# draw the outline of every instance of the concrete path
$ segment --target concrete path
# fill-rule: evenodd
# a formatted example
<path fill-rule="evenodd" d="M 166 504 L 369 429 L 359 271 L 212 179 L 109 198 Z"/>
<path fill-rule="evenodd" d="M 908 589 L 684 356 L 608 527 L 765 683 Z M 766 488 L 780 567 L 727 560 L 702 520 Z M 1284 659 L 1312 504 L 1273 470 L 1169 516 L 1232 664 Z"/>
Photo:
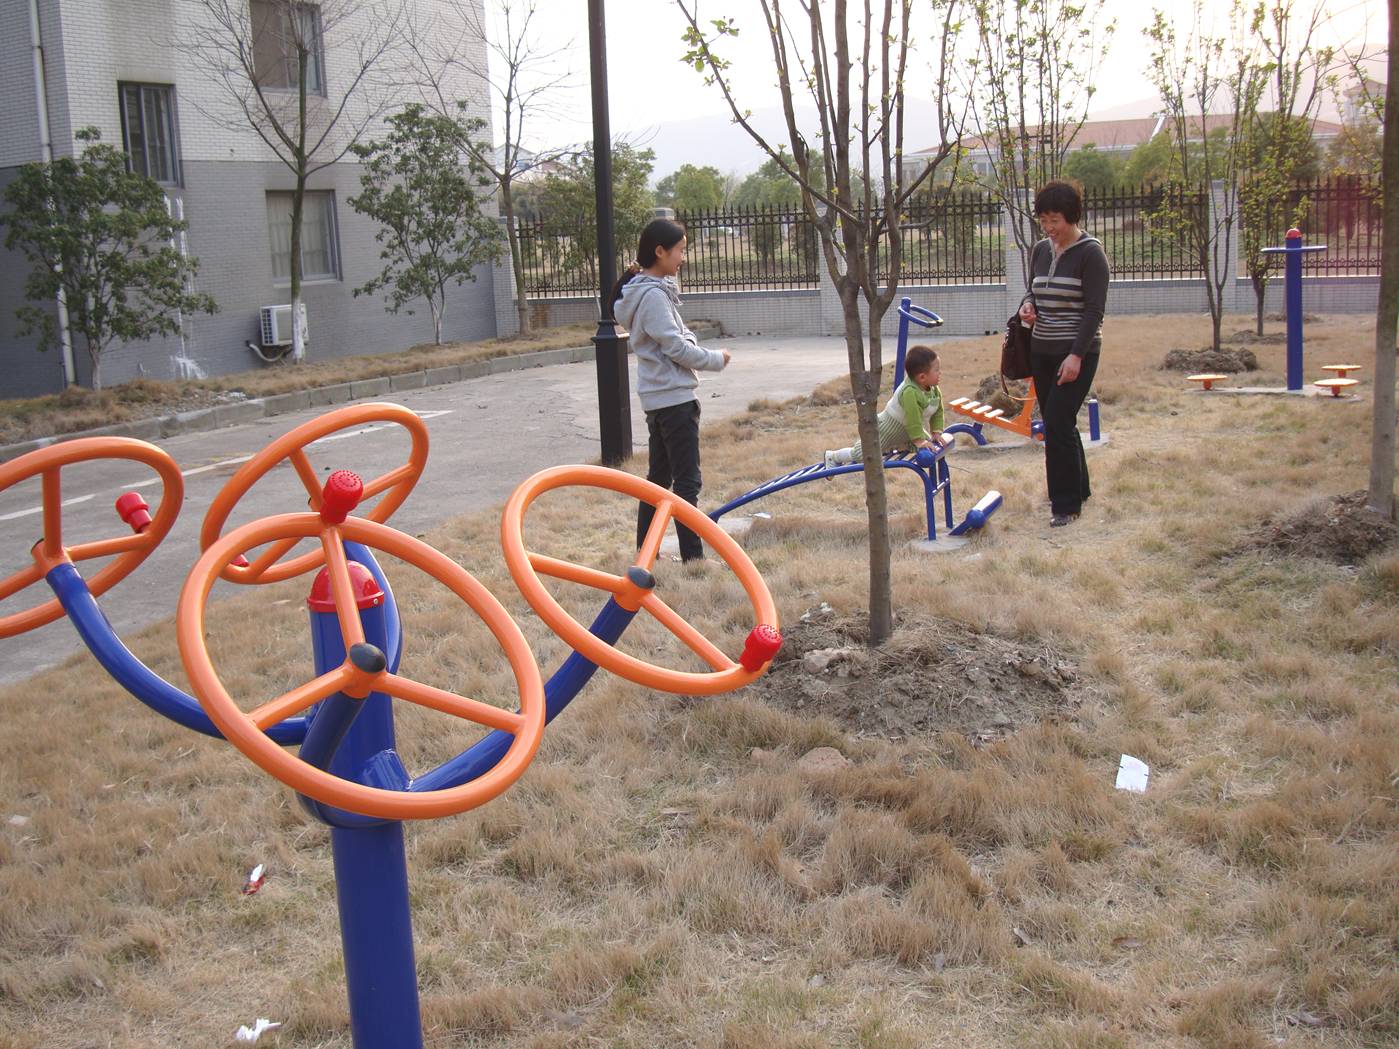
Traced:
<path fill-rule="evenodd" d="M 389 523 L 410 534 L 423 533 L 453 516 L 500 506 L 520 481 L 547 465 L 596 461 L 600 449 L 595 367 L 591 362 L 537 368 L 372 398 L 404 404 L 426 418 L 432 444 L 424 477 Z M 241 464 L 279 435 L 326 410 L 317 408 L 221 429 L 157 440 L 186 473 L 185 505 L 172 532 L 143 565 L 101 601 L 118 634 L 125 636 L 173 615 L 181 585 L 199 553 L 198 533 L 211 500 Z M 706 423 L 739 414 L 756 398 L 784 399 L 808 393 L 818 384 L 848 372 L 845 344 L 836 338 L 748 337 L 712 341 L 731 350 L 735 359 L 723 373 L 703 373 L 699 394 Z M 110 461 L 73 467 L 63 471 L 64 540 L 67 545 L 126 532 L 112 507 L 117 496 L 137 485 L 154 508 L 160 489 L 151 472 L 136 464 Z M 347 431 L 307 453 L 321 472 L 346 466 L 369 478 L 400 464 L 406 456 L 407 440 L 397 426 L 372 433 Z M 0 579 L 29 565 L 28 550 L 41 534 L 39 485 L 34 480 L 0 493 Z M 63 620 L 0 643 L 0 683 L 18 682 L 83 648 L 70 624 Z M 241 504 L 231 527 L 270 514 L 304 510 L 306 494 L 291 470 L 282 467 L 258 483 Z M 17 611 L 50 596 L 43 583 L 0 604 L 0 612 Z M 632 433 L 637 455 L 646 456 L 645 416 L 633 397 Z M 213 597 L 233 591 L 232 584 L 219 583 Z"/>

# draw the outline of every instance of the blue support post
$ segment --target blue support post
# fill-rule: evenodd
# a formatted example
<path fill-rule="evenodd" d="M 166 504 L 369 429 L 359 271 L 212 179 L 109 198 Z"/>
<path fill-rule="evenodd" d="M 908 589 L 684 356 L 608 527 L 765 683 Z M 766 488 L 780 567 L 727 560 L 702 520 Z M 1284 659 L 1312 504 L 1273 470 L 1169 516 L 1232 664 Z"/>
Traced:
<path fill-rule="evenodd" d="M 423 1045 L 402 823 L 348 813 L 303 797 L 303 806 L 330 827 L 352 1036 L 356 1049 L 422 1049 Z M 315 706 L 302 757 L 342 778 L 398 789 L 406 788 L 408 778 L 396 756 L 391 697 L 375 692 L 360 701 L 338 693 Z M 393 671 L 397 664 L 397 612 L 391 594 L 383 593 L 381 604 L 360 606 L 359 613 L 367 646 L 373 646 Z M 311 610 L 310 615 L 316 674 L 323 674 L 342 664 L 347 656 L 335 611 Z M 355 550 L 376 580 L 382 577 L 367 550 Z"/>
<path fill-rule="evenodd" d="M 1284 248 L 1261 248 L 1263 254 L 1284 254 L 1285 308 L 1287 338 L 1286 345 L 1287 391 L 1300 392 L 1303 386 L 1303 321 L 1302 254 L 1326 250 L 1326 245 L 1304 245 L 1302 232 L 1294 227 L 1287 231 Z"/>
<path fill-rule="evenodd" d="M 1101 438 L 1101 434 L 1099 410 L 1099 403 L 1097 397 L 1090 397 L 1088 401 L 1088 413 L 1090 437 L 1090 442 L 1098 442 Z"/>

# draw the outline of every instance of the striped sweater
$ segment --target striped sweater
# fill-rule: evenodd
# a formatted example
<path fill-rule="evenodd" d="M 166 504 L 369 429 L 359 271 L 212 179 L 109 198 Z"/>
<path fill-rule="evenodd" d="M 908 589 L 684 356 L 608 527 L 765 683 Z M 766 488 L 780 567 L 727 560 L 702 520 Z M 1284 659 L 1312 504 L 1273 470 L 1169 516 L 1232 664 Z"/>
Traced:
<path fill-rule="evenodd" d="M 1037 314 L 1032 340 L 1032 353 L 1048 355 L 1075 354 L 1080 356 L 1101 352 L 1101 326 L 1104 314 L 1109 277 L 1108 261 L 1099 241 L 1086 233 L 1056 256 L 1049 238 L 1035 244 L 1031 259 L 1031 288 L 1025 300 L 1033 303 Z"/>

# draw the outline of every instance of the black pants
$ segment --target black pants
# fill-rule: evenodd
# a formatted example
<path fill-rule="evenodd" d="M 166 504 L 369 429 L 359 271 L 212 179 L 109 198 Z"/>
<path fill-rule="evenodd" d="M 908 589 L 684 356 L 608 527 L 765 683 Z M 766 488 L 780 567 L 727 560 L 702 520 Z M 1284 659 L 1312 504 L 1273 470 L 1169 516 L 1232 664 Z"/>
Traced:
<path fill-rule="evenodd" d="M 701 487 L 699 440 L 700 405 L 696 399 L 688 402 L 646 412 L 650 462 L 647 479 L 661 487 L 669 489 L 689 503 L 696 506 Z M 676 526 L 681 559 L 687 561 L 703 558 L 703 548 L 700 536 L 677 521 Z M 641 546 L 654 516 L 654 506 L 643 501 L 638 507 L 637 528 L 637 546 Z"/>
<path fill-rule="evenodd" d="M 1031 356 L 1032 373 L 1044 427 L 1047 488 L 1053 514 L 1077 514 L 1090 494 L 1089 474 L 1081 440 L 1077 427 L 1077 415 L 1091 387 L 1099 361 L 1099 353 L 1088 354 L 1083 357 L 1079 375 L 1072 383 L 1057 386 L 1057 373 L 1067 354 L 1049 355 L 1036 353 Z"/>

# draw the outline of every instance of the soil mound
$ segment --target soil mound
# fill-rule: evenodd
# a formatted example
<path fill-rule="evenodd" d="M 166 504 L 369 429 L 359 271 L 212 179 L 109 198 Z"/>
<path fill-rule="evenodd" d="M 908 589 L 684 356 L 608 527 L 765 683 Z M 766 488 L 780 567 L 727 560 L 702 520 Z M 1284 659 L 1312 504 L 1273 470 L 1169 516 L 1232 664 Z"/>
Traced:
<path fill-rule="evenodd" d="M 794 712 L 830 717 L 856 733 L 894 738 L 953 730 L 983 743 L 1001 738 L 1026 725 L 1072 717 L 1080 702 L 1078 665 L 1044 645 L 1018 641 L 975 631 L 954 621 L 923 617 L 904 618 L 888 641 L 878 649 L 868 649 L 865 617 L 839 617 L 824 607 L 809 611 L 784 634 L 784 644 L 768 674 L 755 684 L 762 701 Z"/>
<path fill-rule="evenodd" d="M 999 408 L 1007 415 L 1014 416 L 1020 413 L 1022 406 L 1022 401 L 1014 399 L 1028 396 L 1029 382 L 1022 380 L 1006 380 L 1006 386 L 1010 393 L 1010 397 L 1002 387 L 1000 373 L 995 373 L 983 378 L 972 397 L 982 403 L 989 403 L 994 408 Z M 1039 408 L 1037 403 L 1032 417 L 1039 418 Z"/>
<path fill-rule="evenodd" d="M 1190 372 L 1210 372 L 1233 373 L 1259 370 L 1256 354 L 1249 350 L 1224 347 L 1218 350 L 1207 347 L 1197 350 L 1172 349 L 1168 352 L 1162 365 L 1163 370 Z"/>
<path fill-rule="evenodd" d="M 1367 495 L 1363 490 L 1310 502 L 1293 514 L 1268 522 L 1250 545 L 1253 549 L 1265 549 L 1345 564 L 1354 564 L 1385 548 L 1399 543 L 1399 525 L 1375 514 L 1366 507 Z"/>
<path fill-rule="evenodd" d="M 1225 342 L 1249 344 L 1285 344 L 1287 336 L 1285 332 L 1276 332 L 1259 335 L 1252 329 L 1242 329 L 1222 338 Z"/>

